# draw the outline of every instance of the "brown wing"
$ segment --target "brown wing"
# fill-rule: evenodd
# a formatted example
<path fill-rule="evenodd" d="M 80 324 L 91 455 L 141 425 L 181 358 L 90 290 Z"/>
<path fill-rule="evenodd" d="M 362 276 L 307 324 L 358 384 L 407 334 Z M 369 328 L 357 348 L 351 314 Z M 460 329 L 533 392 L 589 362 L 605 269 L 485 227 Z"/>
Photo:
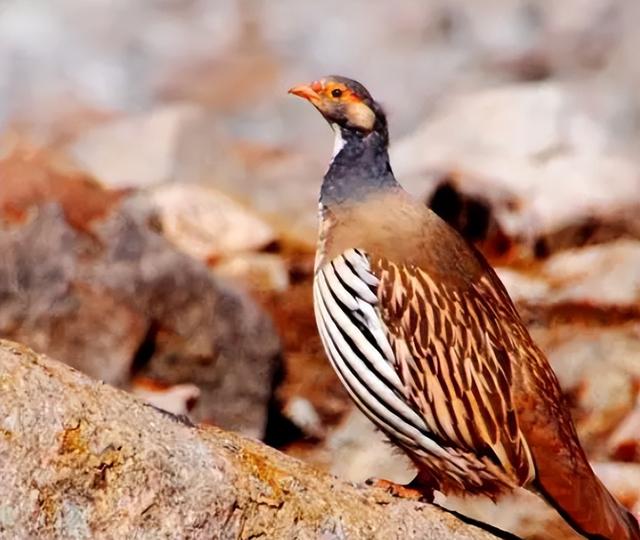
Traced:
<path fill-rule="evenodd" d="M 558 382 L 544 354 L 535 346 L 500 281 L 490 268 L 476 281 L 465 286 L 454 285 L 445 279 L 434 280 L 424 271 L 411 264 L 399 265 L 383 258 L 371 258 L 372 268 L 380 280 L 378 292 L 381 317 L 387 328 L 389 340 L 395 352 L 396 367 L 415 407 L 422 412 L 430 429 L 460 448 L 489 456 L 522 486 L 531 482 L 531 487 L 541 493 L 572 526 L 590 538 L 640 540 L 637 520 L 615 500 L 594 474 L 579 443 L 572 420 L 563 400 Z"/>
<path fill-rule="evenodd" d="M 522 432 L 530 449 L 536 468 L 536 477 L 531 489 L 539 492 L 574 528 L 589 538 L 609 538 L 619 540 L 640 540 L 640 530 L 637 519 L 612 496 L 594 473 L 579 441 L 571 415 L 563 397 L 559 383 L 544 353 L 535 345 L 515 309 L 504 287 L 492 269 L 487 268 L 487 274 L 478 282 L 488 303 L 503 305 L 502 325 L 510 335 L 513 342 L 518 342 L 519 359 L 515 359 L 520 376 L 515 382 L 514 399 Z"/>
<path fill-rule="evenodd" d="M 513 485 L 522 485 L 532 480 L 535 474 L 532 458 L 519 425 L 513 397 L 513 358 L 517 356 L 517 345 L 500 323 L 511 307 L 488 300 L 481 283 L 466 290 L 448 288 L 436 282 L 423 270 L 413 265 L 399 265 L 383 258 L 373 258 L 372 271 L 381 279 L 378 293 L 380 314 L 395 352 L 396 368 L 407 389 L 407 394 L 414 407 L 422 413 L 429 428 L 454 448 L 487 458 L 501 469 Z"/>

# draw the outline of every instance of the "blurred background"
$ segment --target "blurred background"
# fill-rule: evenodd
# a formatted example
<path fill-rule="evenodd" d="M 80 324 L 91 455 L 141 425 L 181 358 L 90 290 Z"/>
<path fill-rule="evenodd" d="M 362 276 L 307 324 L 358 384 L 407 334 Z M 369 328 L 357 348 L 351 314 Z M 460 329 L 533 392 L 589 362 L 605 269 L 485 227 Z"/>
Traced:
<path fill-rule="evenodd" d="M 322 353 L 313 318 L 311 291 L 318 189 L 334 143 L 329 128 L 312 107 L 285 94 L 291 85 L 334 73 L 361 80 L 388 111 L 392 142 L 392 165 L 400 181 L 481 248 L 499 272 L 539 345 L 547 352 L 570 403 L 581 439 L 602 479 L 627 506 L 640 513 L 640 62 L 640 3 L 622 0 L 432 0 L 319 2 L 249 0 L 0 0 L 0 336 L 24 343 L 177 414 L 242 432 L 352 481 L 375 476 L 408 482 L 412 469 L 353 407 Z M 574 538 L 549 509 L 523 494 L 494 505 L 486 500 L 444 501 L 528 538 Z"/>

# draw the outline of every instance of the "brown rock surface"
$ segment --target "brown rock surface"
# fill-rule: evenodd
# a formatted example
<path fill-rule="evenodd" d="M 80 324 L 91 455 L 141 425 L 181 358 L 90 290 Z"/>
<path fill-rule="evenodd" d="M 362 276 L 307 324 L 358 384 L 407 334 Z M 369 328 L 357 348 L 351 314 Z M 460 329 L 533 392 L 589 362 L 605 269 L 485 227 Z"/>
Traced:
<path fill-rule="evenodd" d="M 618 426 L 611 436 L 607 443 L 607 448 L 611 456 L 615 459 L 632 462 L 640 463 L 640 396 L 638 396 L 633 410 Z"/>
<path fill-rule="evenodd" d="M 0 189 L 0 200 L 21 210 L 21 219 L 0 221 L 0 335 L 18 340 L 57 357 L 91 375 L 116 385 L 127 386 L 133 373 L 156 379 L 166 384 L 194 383 L 200 388 L 200 398 L 193 412 L 194 417 L 258 437 L 263 436 L 279 351 L 279 340 L 268 317 L 244 294 L 216 279 L 205 265 L 177 251 L 153 229 L 151 208 L 142 195 L 112 201 L 113 194 L 83 179 L 76 182 L 73 176 L 54 176 L 43 162 L 35 166 L 28 160 L 29 174 L 23 173 L 27 165 L 11 163 L 6 170 L 13 171 L 8 184 L 31 196 L 20 198 Z M 94 200 L 98 210 L 86 214 Z M 55 195 L 60 183 L 64 188 L 59 198 Z M 84 201 L 87 190 L 95 196 Z M 26 160 L 15 155 L 8 160 Z"/>
<path fill-rule="evenodd" d="M 244 252 L 257 251 L 276 241 L 275 233 L 269 225 L 257 217 L 254 213 L 223 193 L 197 185 L 172 183 L 160 186 L 150 191 L 146 197 L 156 210 L 162 229 L 163 236 L 179 249 L 194 258 L 206 261 L 213 261 L 221 257 Z"/>
<path fill-rule="evenodd" d="M 609 456 L 606 442 L 608 437 L 633 409 L 640 376 L 640 315 L 635 308 L 583 303 L 525 306 L 524 311 L 529 318 L 529 325 L 532 336 L 548 357 L 572 408 L 579 435 L 585 448 L 593 459 L 604 459 Z"/>
<path fill-rule="evenodd" d="M 198 107 L 187 105 L 175 105 L 156 109 L 148 114 L 115 119 L 93 127 L 80 135 L 69 147 L 69 152 L 85 170 L 108 186 L 117 188 L 130 187 L 147 187 L 172 179 L 175 167 L 175 160 L 184 131 L 200 119 L 202 114 Z"/>
<path fill-rule="evenodd" d="M 392 160 L 396 174 L 410 190 L 429 199 L 444 185 L 451 193 L 446 211 L 456 217 L 456 211 L 464 211 L 469 206 L 459 203 L 469 198 L 488 214 L 479 220 L 473 237 L 497 231 L 521 247 L 520 257 L 542 256 L 568 247 L 607 240 L 621 236 L 640 237 L 636 216 L 640 205 L 637 194 L 640 189 L 640 176 L 632 153 L 623 149 L 605 127 L 602 110 L 567 85 L 555 82 L 523 85 L 510 85 L 452 96 L 416 132 L 397 142 L 392 149 Z"/>
<path fill-rule="evenodd" d="M 60 205 L 69 224 L 78 230 L 87 230 L 93 221 L 104 217 L 123 197 L 124 191 L 106 191 L 88 175 L 69 168 L 62 156 L 40 149 L 18 143 L 0 161 L 0 220 L 17 223 L 25 220 L 31 208 L 48 203 L 54 202 Z"/>
<path fill-rule="evenodd" d="M 383 492 L 349 485 L 256 442 L 213 428 L 199 428 L 155 409 L 118 390 L 91 380 L 78 372 L 14 343 L 0 340 L 0 483 L 4 490 L 0 506 L 0 536 L 10 538 L 159 538 L 163 537 L 202 538 L 344 539 L 349 538 L 405 538 L 466 540 L 494 538 L 489 534 L 463 523 L 433 506 L 395 499 Z"/>

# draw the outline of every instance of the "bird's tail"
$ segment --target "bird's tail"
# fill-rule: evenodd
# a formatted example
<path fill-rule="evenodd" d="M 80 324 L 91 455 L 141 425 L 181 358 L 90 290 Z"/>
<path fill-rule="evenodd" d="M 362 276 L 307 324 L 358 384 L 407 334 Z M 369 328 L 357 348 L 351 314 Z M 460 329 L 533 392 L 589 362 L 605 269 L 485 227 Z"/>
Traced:
<path fill-rule="evenodd" d="M 550 471 L 538 477 L 531 487 L 536 491 L 580 534 L 591 540 L 640 540 L 640 528 L 637 519 L 614 498 L 595 475 L 586 460 L 584 464 L 589 471 L 582 471 L 574 475 L 573 479 L 566 478 L 562 481 Z M 556 471 L 562 475 L 565 471 Z"/>
<path fill-rule="evenodd" d="M 615 499 L 594 473 L 580 444 L 568 407 L 564 406 L 560 388 L 554 374 L 541 368 L 547 367 L 543 353 L 539 350 L 538 364 L 534 364 L 531 379 L 538 382 L 538 387 L 525 394 L 526 404 L 521 410 L 522 426 L 535 466 L 536 476 L 530 488 L 542 495 L 576 531 L 591 540 L 640 540 L 640 528 L 637 519 Z"/>

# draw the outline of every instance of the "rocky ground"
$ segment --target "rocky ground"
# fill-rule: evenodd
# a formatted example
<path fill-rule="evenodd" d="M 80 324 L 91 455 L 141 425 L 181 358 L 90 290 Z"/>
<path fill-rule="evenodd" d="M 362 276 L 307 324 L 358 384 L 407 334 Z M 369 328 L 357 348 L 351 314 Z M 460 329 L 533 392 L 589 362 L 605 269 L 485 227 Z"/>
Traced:
<path fill-rule="evenodd" d="M 0 469 L 3 491 L 0 503 L 0 538 L 110 539 L 117 538 L 186 538 L 195 540 L 217 538 L 267 538 L 277 540 L 300 540 L 362 538 L 413 538 L 417 533 L 422 540 L 495 540 L 495 536 L 435 506 L 416 501 L 397 498 L 383 490 L 350 484 L 249 438 L 211 426 L 195 425 L 185 418 L 154 408 L 134 397 L 13 342 L 0 340 Z"/>
<path fill-rule="evenodd" d="M 583 443 L 605 483 L 636 513 L 640 512 L 640 73 L 635 57 L 640 38 L 634 30 L 640 11 L 634 3 L 611 0 L 529 1 L 483 0 L 376 2 L 326 2 L 312 9 L 303 3 L 244 0 L 91 3 L 4 0 L 0 6 L 0 148 L 0 337 L 19 341 L 165 409 L 255 437 L 351 481 L 380 476 L 402 481 L 412 478 L 409 466 L 354 408 L 325 360 L 315 329 L 311 301 L 316 195 L 332 143 L 329 131 L 312 109 L 285 96 L 288 86 L 331 71 L 360 78 L 386 105 L 392 128 L 392 159 L 397 178 L 480 248 L 495 265 L 537 342 L 547 353 L 566 393 Z M 522 494 L 495 505 L 487 500 L 444 501 L 529 538 L 572 538 L 555 516 Z"/>

